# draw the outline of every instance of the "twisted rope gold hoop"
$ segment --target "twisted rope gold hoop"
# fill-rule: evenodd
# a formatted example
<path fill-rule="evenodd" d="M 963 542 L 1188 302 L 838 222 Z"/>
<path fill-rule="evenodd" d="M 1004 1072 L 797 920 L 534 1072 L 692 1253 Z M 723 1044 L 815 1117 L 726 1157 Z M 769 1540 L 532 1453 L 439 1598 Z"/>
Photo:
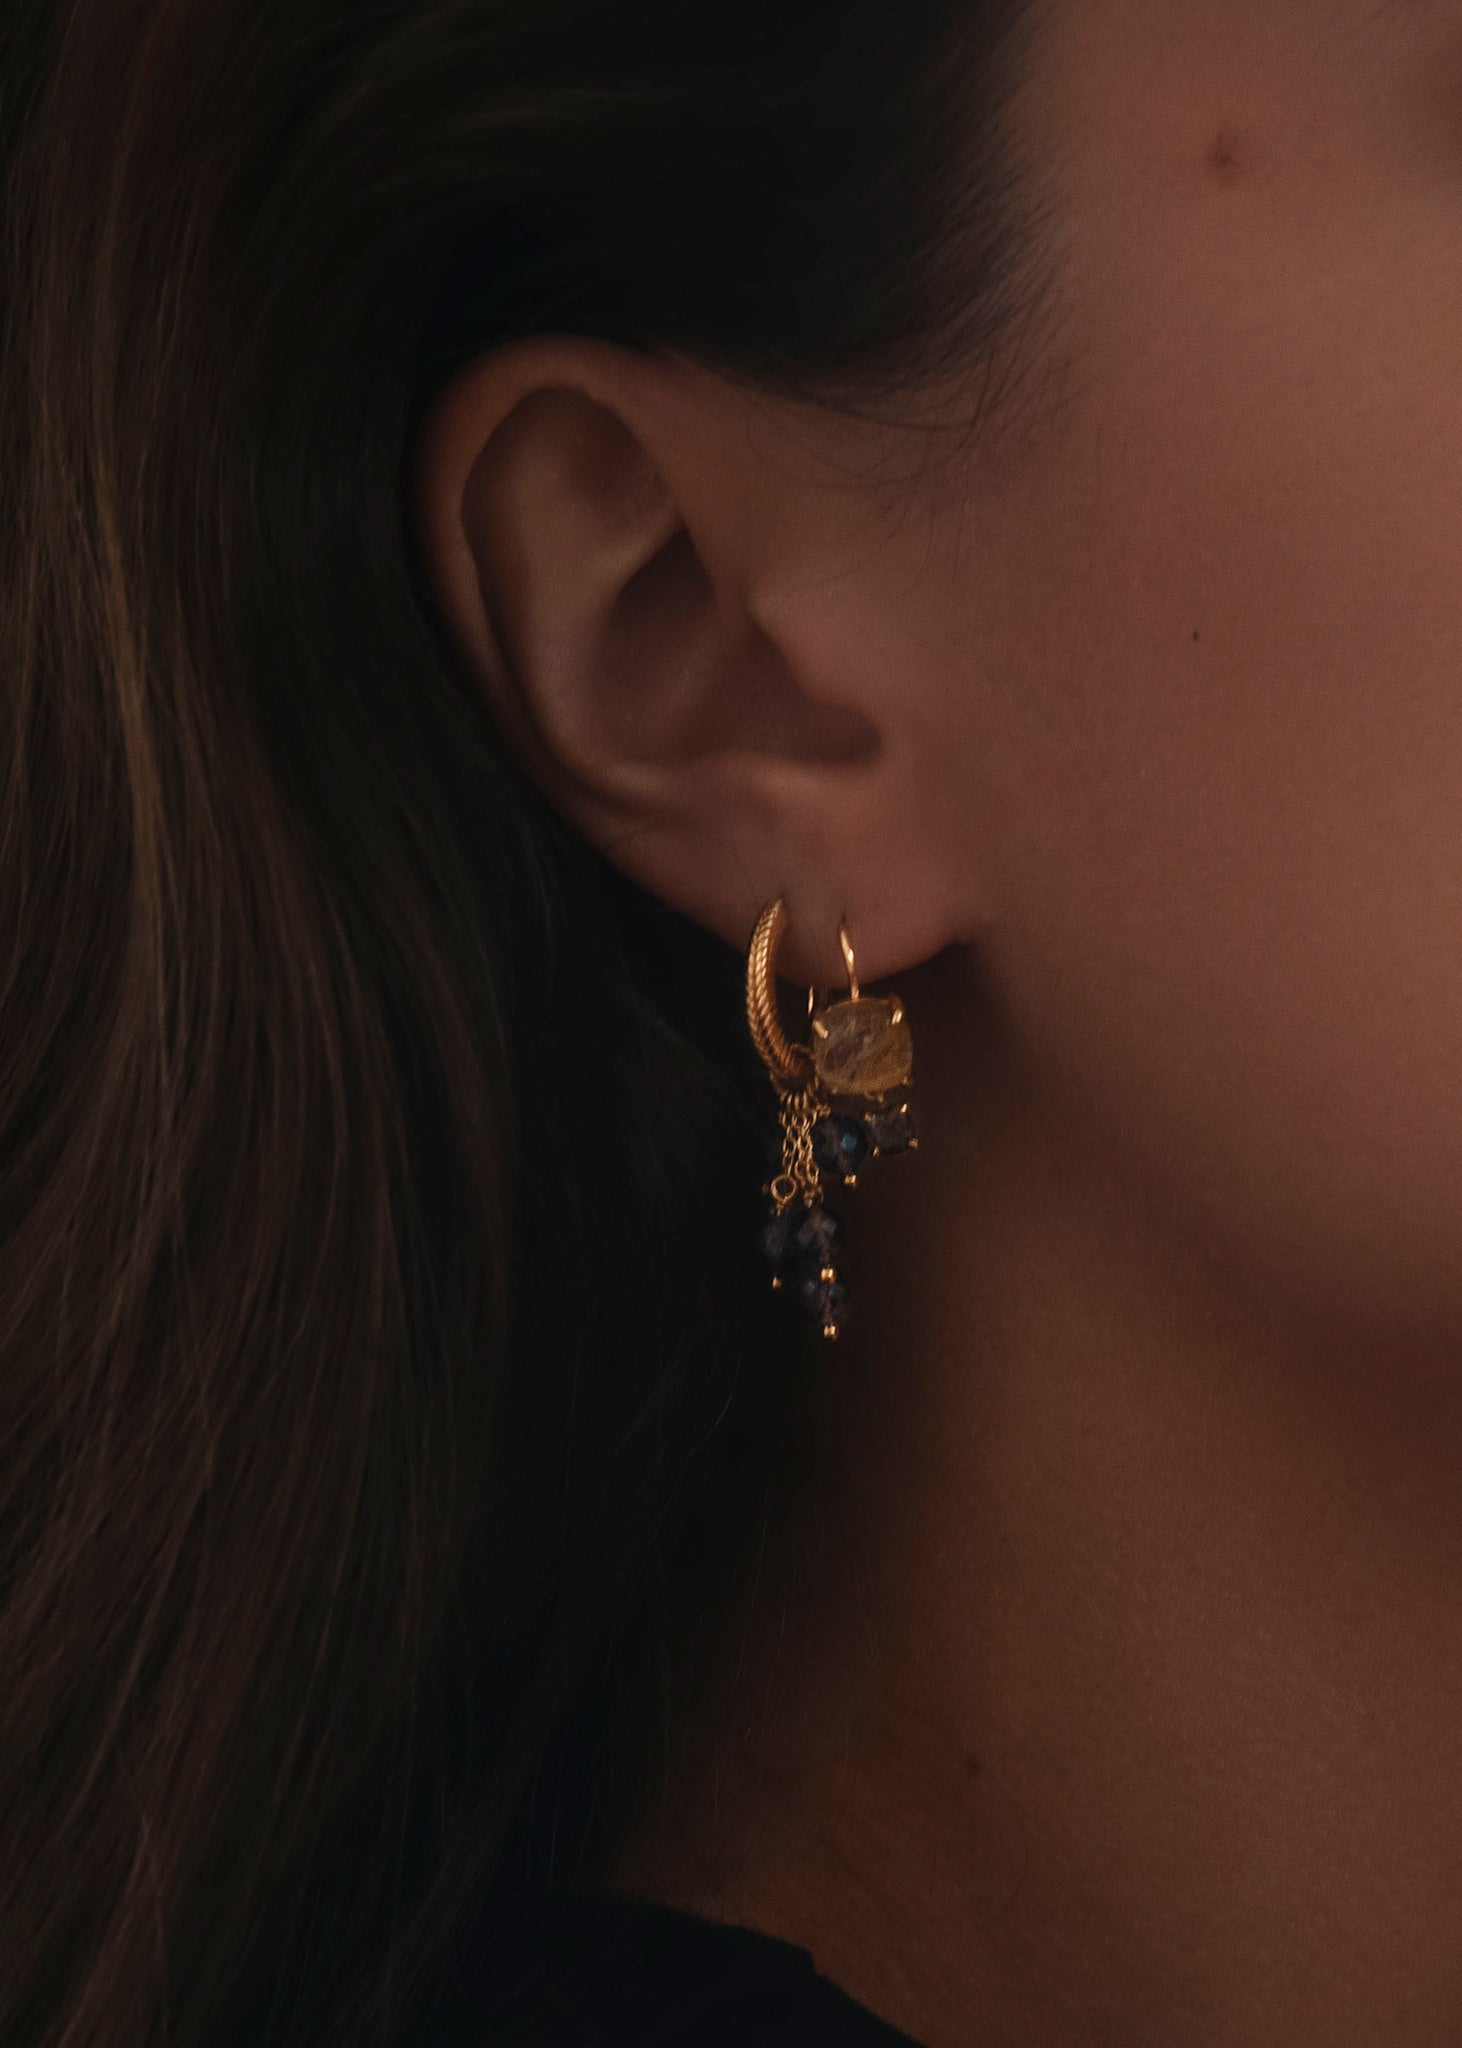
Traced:
<path fill-rule="evenodd" d="M 781 1024 L 776 1001 L 776 957 L 789 919 L 784 899 L 779 898 L 764 910 L 754 931 L 748 955 L 747 986 L 747 1015 L 753 1043 L 777 1086 L 784 1089 L 806 1082 L 813 1065 L 809 1048 L 789 1042 Z"/>

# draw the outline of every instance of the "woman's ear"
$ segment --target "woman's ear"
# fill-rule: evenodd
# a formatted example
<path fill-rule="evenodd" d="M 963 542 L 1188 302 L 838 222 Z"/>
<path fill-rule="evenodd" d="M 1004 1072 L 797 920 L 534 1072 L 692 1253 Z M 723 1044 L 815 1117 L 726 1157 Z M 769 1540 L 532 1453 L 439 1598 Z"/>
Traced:
<path fill-rule="evenodd" d="M 461 370 L 430 411 L 417 452 L 414 507 L 425 561 L 450 632 L 520 761 L 567 818 L 638 883 L 739 946 L 767 900 L 784 895 L 793 915 L 784 957 L 790 974 L 831 984 L 840 972 L 837 925 L 848 917 L 871 975 L 910 963 L 906 937 L 932 928 L 905 891 L 898 908 L 905 958 L 877 964 L 902 878 L 888 867 L 887 810 L 912 794 L 893 786 L 890 720 L 897 714 L 873 667 L 850 675 L 817 639 L 829 581 L 839 574 L 830 506 L 847 501 L 780 457 L 773 414 L 738 387 L 673 358 L 646 358 L 604 343 L 544 338 L 490 353 Z"/>

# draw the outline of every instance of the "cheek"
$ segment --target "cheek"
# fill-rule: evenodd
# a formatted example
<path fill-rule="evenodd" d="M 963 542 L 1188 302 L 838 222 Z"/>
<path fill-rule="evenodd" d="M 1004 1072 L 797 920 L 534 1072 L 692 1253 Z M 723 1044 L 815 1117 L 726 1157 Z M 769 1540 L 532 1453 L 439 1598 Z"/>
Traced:
<path fill-rule="evenodd" d="M 1413 1341 L 1462 1335 L 1462 365 L 1462 215 L 1390 217 L 1381 201 L 1329 217 L 1257 213 L 1249 231 L 1158 235 L 1093 316 L 1071 408 L 1049 447 L 989 511 L 978 589 L 967 583 L 948 673 L 978 710 L 968 743 L 981 762 L 968 842 L 991 910 L 982 939 L 993 978 L 1020 1024 L 1169 1208 L 1266 1286 L 1302 1293 L 1305 1312 Z"/>

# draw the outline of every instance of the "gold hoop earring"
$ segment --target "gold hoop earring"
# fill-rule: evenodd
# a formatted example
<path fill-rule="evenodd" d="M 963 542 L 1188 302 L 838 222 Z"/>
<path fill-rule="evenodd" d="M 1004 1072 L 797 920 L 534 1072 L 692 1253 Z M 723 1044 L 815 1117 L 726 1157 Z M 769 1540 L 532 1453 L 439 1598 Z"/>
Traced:
<path fill-rule="evenodd" d="M 899 997 L 864 997 L 859 984 L 855 953 L 844 922 L 838 934 L 849 981 L 847 997 L 829 1002 L 815 988 L 808 991 L 808 1043 L 790 1041 L 782 1025 L 777 999 L 776 961 L 790 916 L 781 897 L 764 909 L 749 943 L 747 974 L 747 1017 L 752 1039 L 778 1093 L 782 1139 L 781 1171 L 765 1186 L 774 1210 L 762 1234 L 762 1249 L 773 1270 L 773 1288 L 793 1292 L 803 1307 L 819 1320 L 824 1338 L 836 1340 L 846 1323 L 849 1294 L 840 1267 L 846 1229 L 825 1204 L 826 1183 L 854 1189 L 860 1169 L 869 1158 L 918 1149 L 909 1091 L 913 1074 L 912 1035 Z"/>

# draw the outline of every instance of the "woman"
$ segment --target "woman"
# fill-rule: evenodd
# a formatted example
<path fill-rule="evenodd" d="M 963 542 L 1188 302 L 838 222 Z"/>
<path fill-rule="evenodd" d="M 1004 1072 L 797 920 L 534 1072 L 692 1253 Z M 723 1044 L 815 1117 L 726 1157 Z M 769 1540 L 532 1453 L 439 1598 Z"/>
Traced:
<path fill-rule="evenodd" d="M 920 2042 L 926 2048 L 1354 2048 L 1462 2040 L 1462 894 L 1462 23 L 1449 7 L 1354 0 L 740 0 L 10 0 L 3 38 L 3 1175 L 0 1526 L 0 2039 L 12 2044 Z"/>

